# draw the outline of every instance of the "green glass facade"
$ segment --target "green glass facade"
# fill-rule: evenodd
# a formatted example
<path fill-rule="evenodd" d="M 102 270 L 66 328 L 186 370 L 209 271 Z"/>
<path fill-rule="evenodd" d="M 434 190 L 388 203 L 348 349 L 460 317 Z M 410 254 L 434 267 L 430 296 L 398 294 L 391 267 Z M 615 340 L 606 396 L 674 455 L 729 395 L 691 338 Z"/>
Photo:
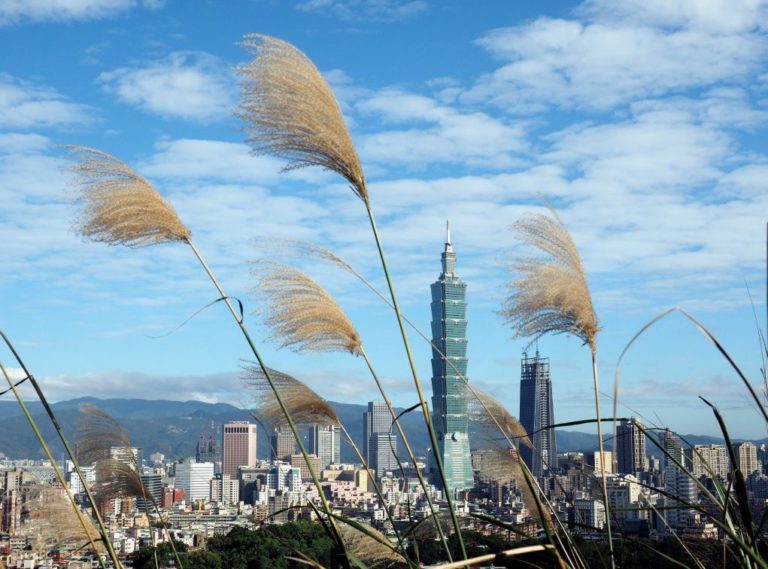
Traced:
<path fill-rule="evenodd" d="M 442 254 L 442 272 L 438 280 L 431 285 L 432 341 L 446 357 L 446 362 L 434 348 L 432 355 L 433 424 L 437 435 L 439 451 L 445 471 L 448 488 L 441 488 L 452 493 L 472 488 L 474 484 L 468 435 L 467 398 L 463 377 L 467 377 L 467 348 L 466 285 L 458 276 L 455 270 L 456 258 L 450 239 L 451 232 L 447 231 L 445 248 Z M 442 487 L 441 480 L 435 475 L 432 482 Z"/>

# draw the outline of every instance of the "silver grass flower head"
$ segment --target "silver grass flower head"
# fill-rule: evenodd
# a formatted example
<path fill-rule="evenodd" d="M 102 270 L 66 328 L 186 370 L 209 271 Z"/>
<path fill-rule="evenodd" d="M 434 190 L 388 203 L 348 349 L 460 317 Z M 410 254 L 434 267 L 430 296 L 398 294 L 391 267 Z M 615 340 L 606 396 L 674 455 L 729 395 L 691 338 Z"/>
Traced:
<path fill-rule="evenodd" d="M 127 450 L 131 448 L 130 440 L 121 425 L 111 416 L 99 408 L 91 404 L 81 404 L 78 409 L 80 413 L 76 420 L 77 438 L 77 450 L 78 460 L 85 465 L 92 465 L 101 460 L 110 459 L 114 457 L 115 452 L 125 455 L 128 460 L 135 460 L 135 455 Z"/>
<path fill-rule="evenodd" d="M 513 440 L 516 445 L 522 444 L 531 448 L 531 441 L 525 429 L 519 421 L 507 411 L 501 403 L 489 395 L 473 387 L 468 407 L 468 419 L 476 424 L 482 432 L 486 432 L 490 436 L 494 436 L 492 433 L 501 434 L 505 440 L 508 438 Z M 500 428 L 503 433 L 498 433 Z"/>
<path fill-rule="evenodd" d="M 348 553 L 360 560 L 369 567 L 379 567 L 405 563 L 405 560 L 401 554 L 384 544 L 388 539 L 372 527 L 366 527 L 367 531 L 377 536 L 377 539 L 351 526 L 344 524 L 340 524 L 339 528 L 342 540 Z"/>
<path fill-rule="evenodd" d="M 328 292 L 306 274 L 292 267 L 274 262 L 256 261 L 253 273 L 257 278 L 257 285 L 254 291 L 262 301 L 263 311 L 267 317 L 265 323 L 271 332 L 271 337 L 283 347 L 288 347 L 297 351 L 348 351 L 353 354 L 360 354 L 362 350 L 361 339 L 356 329 L 343 310 Z"/>
<path fill-rule="evenodd" d="M 540 214 L 517 222 L 514 227 L 521 240 L 527 243 L 543 255 L 538 258 L 518 258 L 511 264 L 512 268 L 519 276 L 509 285 L 512 292 L 502 307 L 501 316 L 515 329 L 517 337 L 529 337 L 531 343 L 545 334 L 571 334 L 577 336 L 595 352 L 599 328 L 583 266 L 578 250 L 570 234 L 556 213 L 550 208 L 551 215 Z"/>
<path fill-rule="evenodd" d="M 239 67 L 238 71 L 241 77 L 242 99 L 237 115 L 245 121 L 250 143 L 255 152 L 271 154 L 288 160 L 287 170 L 310 166 L 319 166 L 344 176 L 357 196 L 367 202 L 368 194 L 363 170 L 337 101 L 328 83 L 310 59 L 290 43 L 266 35 L 248 34 L 241 44 L 254 57 L 252 61 Z"/>
<path fill-rule="evenodd" d="M 268 368 L 269 377 L 296 425 L 339 425 L 340 421 L 330 404 L 309 387 L 300 381 L 287 374 Z M 270 429 L 287 426 L 288 422 L 278 402 L 263 370 L 257 366 L 250 366 L 245 368 L 244 381 L 254 394 L 255 407 L 251 413 Z"/>
<path fill-rule="evenodd" d="M 75 174 L 79 197 L 78 201 L 84 206 L 82 212 L 75 224 L 78 233 L 94 241 L 115 245 L 119 244 L 134 247 L 146 246 L 164 242 L 184 241 L 190 239 L 191 233 L 182 222 L 174 209 L 147 180 L 114 156 L 92 148 L 77 146 L 66 146 L 74 163 L 69 169 Z"/>

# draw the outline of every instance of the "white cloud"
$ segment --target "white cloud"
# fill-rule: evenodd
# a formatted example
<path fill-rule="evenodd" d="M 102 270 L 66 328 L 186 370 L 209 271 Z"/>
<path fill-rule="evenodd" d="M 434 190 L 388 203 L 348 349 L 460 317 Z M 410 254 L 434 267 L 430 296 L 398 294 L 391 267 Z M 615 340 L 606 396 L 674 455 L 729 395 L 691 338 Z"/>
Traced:
<path fill-rule="evenodd" d="M 31 22 L 48 21 L 93 20 L 113 17 L 139 5 L 152 10 L 161 8 L 166 0 L 21 0 L 1 0 L 0 5 L 0 25 L 4 25 Z"/>
<path fill-rule="evenodd" d="M 628 101 L 674 93 L 682 93 L 687 89 L 714 85 L 721 81 L 731 84 L 746 83 L 750 73 L 756 71 L 768 52 L 768 40 L 756 24 L 748 25 L 750 14 L 764 22 L 768 17 L 765 3 L 755 4 L 732 17 L 725 14 L 732 3 L 720 3 L 722 10 L 685 9 L 682 2 L 670 2 L 666 9 L 661 2 L 648 3 L 652 8 L 632 10 L 639 2 L 594 2 L 587 5 L 591 20 L 538 18 L 531 23 L 513 27 L 496 29 L 479 39 L 478 43 L 507 64 L 483 77 L 462 97 L 469 101 L 489 101 L 512 112 L 536 112 L 551 106 L 592 110 L 609 109 Z M 611 17 L 602 17 L 606 11 Z"/>
<path fill-rule="evenodd" d="M 80 124 L 88 124 L 92 122 L 93 110 L 88 106 L 71 102 L 51 88 L 35 85 L 4 73 L 0 73 L 0 128 L 11 129 L 21 129 Z"/>
<path fill-rule="evenodd" d="M 235 85 L 232 73 L 218 58 L 205 53 L 175 52 L 163 60 L 152 62 L 142 67 L 125 67 L 102 73 L 97 80 L 108 92 L 116 94 L 122 102 L 137 106 L 144 111 L 168 117 L 200 121 L 209 121 L 229 116 L 235 108 Z"/>
<path fill-rule="evenodd" d="M 520 163 L 520 153 L 527 149 L 528 144 L 525 140 L 525 129 L 523 123 L 509 124 L 482 112 L 465 112 L 454 107 L 440 104 L 430 97 L 392 89 L 387 89 L 360 100 L 355 109 L 364 116 L 376 116 L 383 122 L 383 130 L 361 137 L 361 154 L 363 159 L 382 164 L 404 164 L 422 168 L 432 163 L 478 165 L 496 168 L 508 167 Z M 409 125 L 404 129 L 386 130 L 391 123 Z"/>
<path fill-rule="evenodd" d="M 409 19 L 425 12 L 429 5 L 423 0 L 305 0 L 297 5 L 298 9 L 305 11 L 318 12 L 333 16 L 345 21 L 358 21 L 391 22 Z"/>

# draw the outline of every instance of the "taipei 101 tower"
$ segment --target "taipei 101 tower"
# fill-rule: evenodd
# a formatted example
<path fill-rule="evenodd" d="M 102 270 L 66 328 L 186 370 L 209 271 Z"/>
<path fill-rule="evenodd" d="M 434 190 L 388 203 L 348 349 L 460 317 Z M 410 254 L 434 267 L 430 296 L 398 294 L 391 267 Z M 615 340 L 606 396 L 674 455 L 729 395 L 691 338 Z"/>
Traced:
<path fill-rule="evenodd" d="M 467 352 L 466 285 L 456 273 L 456 256 L 451 242 L 450 227 L 447 223 L 445 248 L 441 256 L 442 272 L 436 282 L 431 285 L 432 341 L 446 357 L 445 361 L 433 347 L 432 354 L 433 425 L 436 431 L 439 455 L 442 460 L 448 488 L 443 488 L 435 467 L 432 482 L 452 495 L 458 490 L 471 489 L 474 485 L 468 434 L 467 395 L 464 383 L 467 371 Z"/>

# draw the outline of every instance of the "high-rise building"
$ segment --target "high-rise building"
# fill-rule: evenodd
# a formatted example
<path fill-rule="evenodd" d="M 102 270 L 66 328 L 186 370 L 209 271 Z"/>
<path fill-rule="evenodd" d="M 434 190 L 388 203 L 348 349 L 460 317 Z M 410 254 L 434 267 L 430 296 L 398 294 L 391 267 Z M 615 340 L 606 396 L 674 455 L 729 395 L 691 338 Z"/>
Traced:
<path fill-rule="evenodd" d="M 186 460 L 176 464 L 175 469 L 175 487 L 184 491 L 185 499 L 189 501 L 206 500 L 210 497 L 210 482 L 214 475 L 214 463 L 199 463 Z"/>
<path fill-rule="evenodd" d="M 226 474 L 236 479 L 239 466 L 255 466 L 257 461 L 257 426 L 247 421 L 234 421 L 223 425 L 222 442 L 222 474 Z"/>
<path fill-rule="evenodd" d="M 209 462 L 216 463 L 221 461 L 220 451 L 216 436 L 215 425 L 212 421 L 210 433 L 201 432 L 196 449 L 196 462 Z"/>
<path fill-rule="evenodd" d="M 370 401 L 368 405 L 367 411 L 363 413 L 363 451 L 362 453 L 370 467 L 373 458 L 370 452 L 370 443 L 372 436 L 376 433 L 390 433 L 392 424 L 391 415 L 384 401 Z"/>
<path fill-rule="evenodd" d="M 529 358 L 526 353 L 521 361 L 520 404 L 520 422 L 530 437 L 533 448 L 520 444 L 520 455 L 536 478 L 548 475 L 549 471 L 557 469 L 557 449 L 554 429 L 547 428 L 555 424 L 552 394 L 552 385 L 550 373 L 549 358 L 541 358 L 537 349 L 536 356 Z"/>
<path fill-rule="evenodd" d="M 221 502 L 227 504 L 237 504 L 240 499 L 239 489 L 240 485 L 240 481 L 225 474 L 223 475 L 216 475 L 210 482 L 210 502 Z"/>
<path fill-rule="evenodd" d="M 291 430 L 286 427 L 277 427 L 273 432 L 270 438 L 271 448 L 271 461 L 283 461 L 288 462 L 293 454 L 296 454 L 296 441 Z"/>
<path fill-rule="evenodd" d="M 267 472 L 267 487 L 272 490 L 278 491 L 299 492 L 301 489 L 301 475 L 299 467 L 293 467 L 287 464 L 276 464 Z"/>
<path fill-rule="evenodd" d="M 664 473 L 665 505 L 672 506 L 664 511 L 668 525 L 673 529 L 686 527 L 694 517 L 696 511 L 692 509 L 684 509 L 679 504 L 688 503 L 695 503 L 697 498 L 697 488 L 695 482 L 685 470 L 690 471 L 691 465 L 684 450 L 681 439 L 668 429 L 661 433 L 661 442 L 665 451 L 664 464 Z"/>
<path fill-rule="evenodd" d="M 725 445 L 717 444 L 709 444 L 705 445 L 694 445 L 692 449 L 688 449 L 686 453 L 691 465 L 691 472 L 697 477 L 704 475 L 711 478 L 715 477 L 723 481 L 727 480 L 730 465 Z"/>
<path fill-rule="evenodd" d="M 646 470 L 646 438 L 640 421 L 633 417 L 628 420 L 622 420 L 617 427 L 616 438 L 614 445 L 616 452 L 618 474 L 635 474 Z"/>
<path fill-rule="evenodd" d="M 140 474 L 140 479 L 143 486 L 147 493 L 146 499 L 144 496 L 137 496 L 136 504 L 137 508 L 140 512 L 146 513 L 154 511 L 155 504 L 159 508 L 162 503 L 163 493 L 162 478 L 161 474 L 150 473 Z"/>
<path fill-rule="evenodd" d="M 387 471 L 392 472 L 397 468 L 396 454 L 396 439 L 395 435 L 388 432 L 378 432 L 373 434 L 370 440 L 370 447 L 369 451 L 371 458 L 369 462 L 370 469 L 374 471 L 377 479 L 382 477 Z"/>
<path fill-rule="evenodd" d="M 751 474 L 760 471 L 760 466 L 757 459 L 757 448 L 754 443 L 746 441 L 734 445 L 736 452 L 739 468 L 742 472 L 745 478 Z"/>
<path fill-rule="evenodd" d="M 340 464 L 340 444 L 341 440 L 339 427 L 336 425 L 320 425 L 316 424 L 309 428 L 309 444 L 308 452 L 316 455 L 320 459 L 321 468 L 325 468 L 331 464 Z"/>
<path fill-rule="evenodd" d="M 467 378 L 467 348 L 466 285 L 456 273 L 456 256 L 451 242 L 450 227 L 446 225 L 446 239 L 441 257 L 442 271 L 437 281 L 431 285 L 431 313 L 432 343 L 440 350 L 432 349 L 432 420 L 436 433 L 438 448 L 435 452 L 439 454 L 445 473 L 447 488 L 443 487 L 434 467 L 433 483 L 447 492 L 469 489 L 474 485 L 468 434 L 467 397 L 465 382 Z M 433 467 L 436 459 L 433 453 Z"/>

